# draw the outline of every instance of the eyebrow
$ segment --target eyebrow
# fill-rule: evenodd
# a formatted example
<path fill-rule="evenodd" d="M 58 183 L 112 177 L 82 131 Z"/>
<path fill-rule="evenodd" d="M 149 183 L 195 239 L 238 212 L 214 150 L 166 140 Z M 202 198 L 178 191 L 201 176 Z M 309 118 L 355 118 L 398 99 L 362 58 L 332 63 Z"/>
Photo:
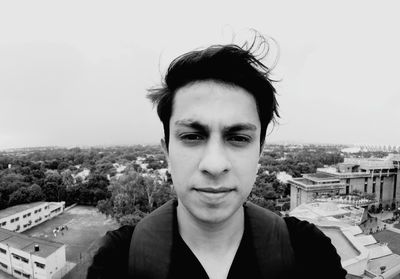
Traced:
<path fill-rule="evenodd" d="M 194 120 L 188 119 L 185 119 L 181 120 L 177 120 L 175 123 L 176 126 L 182 126 L 190 128 L 204 132 L 207 132 L 211 130 L 209 126 L 201 123 L 201 122 Z M 251 123 L 245 123 L 237 123 L 223 128 L 224 133 L 232 133 L 240 131 L 256 131 L 257 129 L 256 125 L 255 125 Z"/>

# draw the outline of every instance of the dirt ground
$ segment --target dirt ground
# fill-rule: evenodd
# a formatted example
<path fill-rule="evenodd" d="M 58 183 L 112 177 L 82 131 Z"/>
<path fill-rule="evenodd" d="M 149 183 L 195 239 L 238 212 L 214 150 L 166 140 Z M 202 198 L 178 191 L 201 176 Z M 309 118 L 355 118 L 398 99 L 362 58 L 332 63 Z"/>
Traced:
<path fill-rule="evenodd" d="M 23 234 L 35 237 L 63 243 L 66 244 L 66 260 L 76 264 L 75 268 L 63 278 L 85 278 L 87 266 L 89 265 L 93 254 L 97 249 L 98 240 L 109 230 L 117 229 L 118 224 L 110 218 L 106 218 L 103 214 L 99 213 L 96 208 L 87 206 L 75 206 L 62 214 L 27 231 L 23 232 Z M 65 230 L 54 235 L 53 228 L 67 226 L 69 230 Z"/>

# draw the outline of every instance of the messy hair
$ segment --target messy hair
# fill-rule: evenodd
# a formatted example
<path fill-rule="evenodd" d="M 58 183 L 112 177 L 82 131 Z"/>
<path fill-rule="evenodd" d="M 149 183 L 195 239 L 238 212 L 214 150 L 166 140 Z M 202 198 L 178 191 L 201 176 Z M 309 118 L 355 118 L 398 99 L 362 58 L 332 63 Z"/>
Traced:
<path fill-rule="evenodd" d="M 272 84 L 273 80 L 270 77 L 270 69 L 261 62 L 267 55 L 270 45 L 266 38 L 261 35 L 256 33 L 252 42 L 244 44 L 240 46 L 234 44 L 220 45 L 213 45 L 204 49 L 192 51 L 184 54 L 174 59 L 169 66 L 161 86 L 156 88 L 149 89 L 148 97 L 156 108 L 158 115 L 163 125 L 165 142 L 167 147 L 169 143 L 170 121 L 173 110 L 173 101 L 177 90 L 191 83 L 201 81 L 211 80 L 243 88 L 253 96 L 255 100 L 261 125 L 260 142 L 260 147 L 263 145 L 269 123 L 274 123 L 279 116 L 278 109 L 278 104 L 275 96 L 276 91 Z"/>

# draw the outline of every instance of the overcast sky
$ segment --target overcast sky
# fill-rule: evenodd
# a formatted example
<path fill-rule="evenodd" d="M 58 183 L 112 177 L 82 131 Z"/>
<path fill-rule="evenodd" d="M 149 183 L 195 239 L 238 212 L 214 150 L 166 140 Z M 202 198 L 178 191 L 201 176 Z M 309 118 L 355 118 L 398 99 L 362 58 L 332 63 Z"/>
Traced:
<path fill-rule="evenodd" d="M 280 57 L 273 76 L 281 81 L 276 84 L 282 119 L 269 135 L 266 142 L 288 141 L 293 142 L 400 145 L 400 38 L 399 34 L 400 20 L 399 12 L 400 4 L 396 1 L 307 1 L 91 1 L 84 0 L 52 1 L 0 1 L 0 148 L 39 146 L 79 146 L 148 143 L 158 143 L 162 135 L 162 127 L 151 105 L 145 97 L 146 89 L 160 83 L 162 75 L 171 60 L 184 52 L 217 43 L 242 43 L 251 37 L 250 28 L 272 37 L 279 43 Z"/>

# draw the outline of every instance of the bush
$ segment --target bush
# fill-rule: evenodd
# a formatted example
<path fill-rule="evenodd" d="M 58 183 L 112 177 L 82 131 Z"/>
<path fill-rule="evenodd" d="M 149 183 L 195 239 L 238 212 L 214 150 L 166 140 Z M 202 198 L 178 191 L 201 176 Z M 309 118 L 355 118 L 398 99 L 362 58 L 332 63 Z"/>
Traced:
<path fill-rule="evenodd" d="M 371 205 L 369 209 L 369 213 L 375 213 L 375 205 Z"/>

